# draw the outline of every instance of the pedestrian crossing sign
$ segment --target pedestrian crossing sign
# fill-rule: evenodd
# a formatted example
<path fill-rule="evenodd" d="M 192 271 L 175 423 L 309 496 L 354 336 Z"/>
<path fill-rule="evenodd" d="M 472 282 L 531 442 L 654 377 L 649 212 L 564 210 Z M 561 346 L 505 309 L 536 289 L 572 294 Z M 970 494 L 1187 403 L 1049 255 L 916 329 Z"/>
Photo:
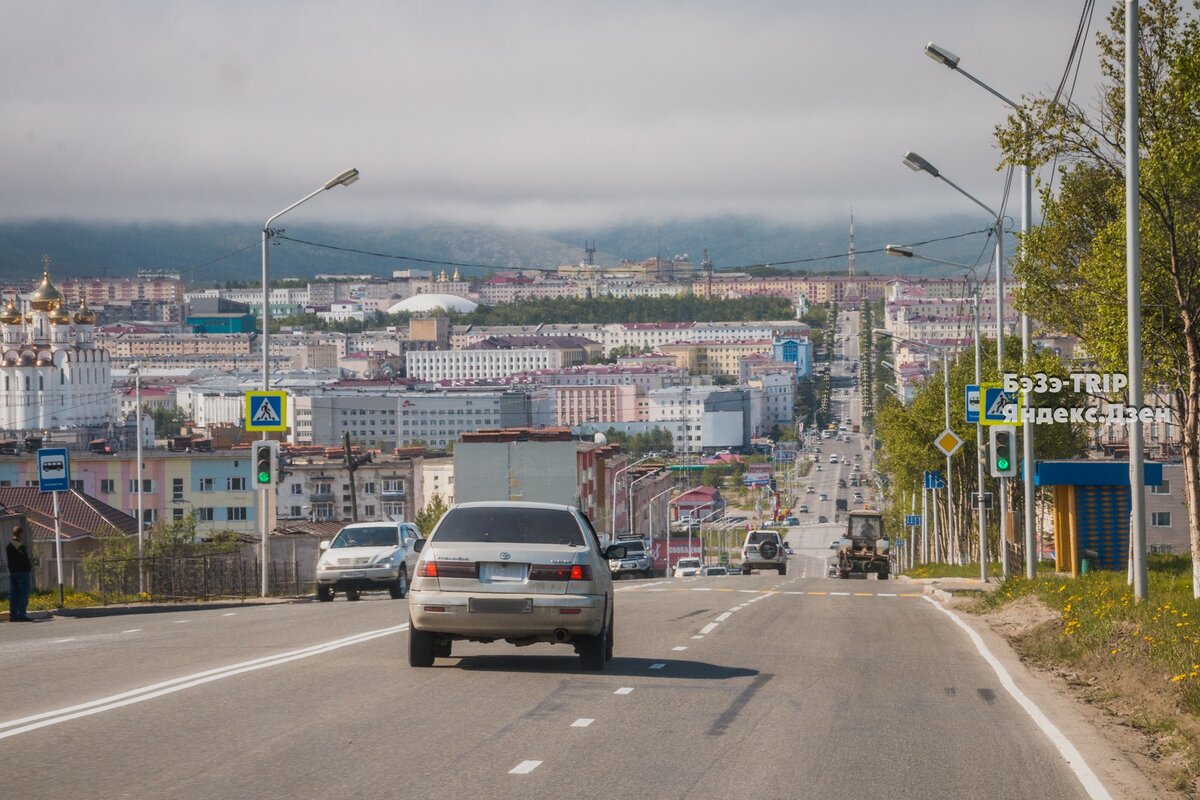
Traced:
<path fill-rule="evenodd" d="M 1005 424 L 1020 427 L 1023 421 L 1020 409 L 1023 404 L 1023 393 L 1017 391 L 1005 392 L 1001 383 L 983 383 L 981 387 L 983 394 L 983 401 L 980 410 L 980 422 L 984 425 L 998 425 Z"/>
<path fill-rule="evenodd" d="M 250 391 L 245 394 L 246 403 L 245 412 L 245 429 L 250 432 L 273 431 L 283 431 L 287 429 L 286 418 L 286 391 Z"/>

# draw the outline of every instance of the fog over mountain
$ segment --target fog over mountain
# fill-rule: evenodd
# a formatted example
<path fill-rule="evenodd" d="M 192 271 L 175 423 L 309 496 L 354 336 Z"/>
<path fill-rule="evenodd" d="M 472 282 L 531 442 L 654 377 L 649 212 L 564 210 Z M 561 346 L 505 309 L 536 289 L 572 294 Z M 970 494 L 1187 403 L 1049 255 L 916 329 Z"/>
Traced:
<path fill-rule="evenodd" d="M 488 268 L 548 268 L 585 259 L 585 243 L 595 241 L 597 265 L 686 254 L 698 264 L 706 246 L 716 269 L 811 259 L 785 268 L 815 272 L 845 272 L 850 224 L 807 225 L 774 223 L 755 218 L 730 216 L 653 224 L 630 224 L 540 232 L 480 226 L 443 224 L 412 227 L 357 226 L 310 223 L 284 228 L 284 236 L 311 244 L 281 238 L 271 252 L 272 278 L 307 277 L 320 273 L 365 273 L 388 275 L 396 269 L 454 269 L 453 263 L 464 264 L 462 274 L 480 274 Z M 257 281 L 261 266 L 260 230 L 252 224 L 206 223 L 189 225 L 165 223 L 102 224 L 68 221 L 0 222 L 0 280 L 18 283 L 38 276 L 43 255 L 49 255 L 56 276 L 132 275 L 147 269 L 177 271 L 192 285 L 207 286 L 228 281 Z M 992 246 L 978 217 L 961 216 L 907 222 L 855 220 L 856 271 L 878 274 L 951 274 L 955 270 L 921 261 L 889 257 L 880 252 L 885 245 L 957 237 L 919 247 L 919 252 L 941 259 L 986 268 Z"/>

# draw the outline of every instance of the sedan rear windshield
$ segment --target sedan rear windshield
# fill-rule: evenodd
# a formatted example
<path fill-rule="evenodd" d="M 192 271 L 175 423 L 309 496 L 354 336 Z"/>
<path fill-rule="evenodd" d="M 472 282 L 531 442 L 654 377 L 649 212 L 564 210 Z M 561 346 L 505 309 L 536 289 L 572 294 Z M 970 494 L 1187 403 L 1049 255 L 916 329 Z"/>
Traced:
<path fill-rule="evenodd" d="M 398 533 L 398 527 L 394 526 L 387 526 L 352 528 L 343 529 L 337 536 L 331 544 L 331 548 L 356 547 L 376 547 L 395 546 L 399 544 Z"/>
<path fill-rule="evenodd" d="M 567 511 L 539 508 L 504 508 L 475 507 L 452 509 L 441 521 L 432 539 L 437 543 L 455 542 L 498 542 L 514 544 L 549 544 L 584 546 L 583 535 L 573 515 Z"/>

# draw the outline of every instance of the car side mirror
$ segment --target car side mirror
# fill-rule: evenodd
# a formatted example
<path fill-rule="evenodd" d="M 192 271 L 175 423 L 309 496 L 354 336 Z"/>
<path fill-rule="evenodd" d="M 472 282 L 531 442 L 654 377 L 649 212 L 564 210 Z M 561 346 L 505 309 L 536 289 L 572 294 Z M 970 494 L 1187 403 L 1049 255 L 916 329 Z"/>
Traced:
<path fill-rule="evenodd" d="M 405 549 L 409 549 L 413 548 L 416 539 L 411 537 L 407 537 L 403 539 L 403 546 Z"/>
<path fill-rule="evenodd" d="M 322 552 L 329 550 L 332 543 L 328 540 L 324 540 L 319 543 L 319 550 Z"/>
<path fill-rule="evenodd" d="M 422 552 L 427 540 L 422 538 L 412 540 L 412 545 L 414 552 L 418 553 Z"/>
<path fill-rule="evenodd" d="M 623 559 L 627 554 L 627 548 L 623 545 L 611 545 L 604 551 L 604 557 L 608 559 Z"/>

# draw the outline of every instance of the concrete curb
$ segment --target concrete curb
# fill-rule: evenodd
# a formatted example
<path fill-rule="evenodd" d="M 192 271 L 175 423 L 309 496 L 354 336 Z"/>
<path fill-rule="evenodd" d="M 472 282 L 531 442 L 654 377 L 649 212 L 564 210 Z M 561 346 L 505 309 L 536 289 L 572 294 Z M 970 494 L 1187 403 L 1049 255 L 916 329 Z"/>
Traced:
<path fill-rule="evenodd" d="M 160 604 L 132 604 L 75 608 L 57 609 L 51 612 L 43 612 L 48 620 L 52 617 L 77 618 L 88 618 L 187 611 L 236 608 L 244 607 L 302 603 L 312 602 L 312 598 L 255 598 L 244 600 Z"/>

